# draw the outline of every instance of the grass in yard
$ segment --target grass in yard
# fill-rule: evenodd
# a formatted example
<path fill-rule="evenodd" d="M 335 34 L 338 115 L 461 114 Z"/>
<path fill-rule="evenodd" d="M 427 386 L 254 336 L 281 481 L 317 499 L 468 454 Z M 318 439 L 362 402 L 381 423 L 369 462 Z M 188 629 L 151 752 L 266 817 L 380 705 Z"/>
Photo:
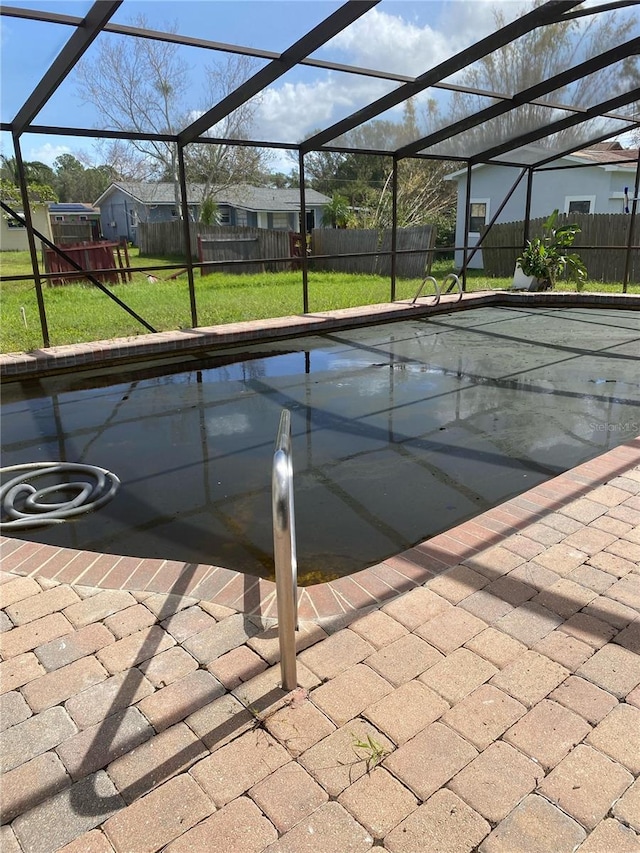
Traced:
<path fill-rule="evenodd" d="M 218 273 L 201 278 L 196 271 L 195 282 L 199 327 L 238 321 L 301 314 L 303 309 L 301 272 L 236 275 Z M 44 287 L 44 296 L 51 346 L 146 334 L 146 329 L 95 286 L 75 284 L 58 287 Z M 168 280 L 173 271 L 152 273 L 160 280 L 150 283 L 145 272 L 133 273 L 132 282 L 109 287 L 114 294 L 159 331 L 192 327 L 187 275 Z M 390 279 L 375 276 L 317 272 L 310 272 L 309 277 L 309 310 L 313 312 L 385 302 L 390 300 Z M 3 282 L 0 335 L 0 352 L 30 351 L 42 347 L 38 308 L 33 280 Z M 3 276 L 29 275 L 31 270 L 28 252 L 1 252 L 0 271 Z M 483 271 L 469 271 L 468 290 L 503 289 L 510 287 L 511 280 L 485 277 Z M 140 258 L 136 249 L 130 252 L 131 267 L 181 265 L 181 258 Z M 396 291 L 396 299 L 412 298 L 419 285 L 419 280 L 399 280 Z M 433 274 L 440 281 L 454 269 L 451 261 L 439 261 L 434 264 Z M 593 283 L 586 286 L 585 290 L 619 293 L 622 285 Z M 628 292 L 640 293 L 640 285 L 631 285 Z M 425 295 L 432 292 L 427 285 Z"/>

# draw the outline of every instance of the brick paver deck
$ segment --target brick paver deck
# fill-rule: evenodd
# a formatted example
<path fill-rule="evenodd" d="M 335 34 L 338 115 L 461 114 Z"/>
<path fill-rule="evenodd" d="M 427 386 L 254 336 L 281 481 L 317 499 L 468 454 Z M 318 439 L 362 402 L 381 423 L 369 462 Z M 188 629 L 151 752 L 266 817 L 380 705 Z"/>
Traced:
<path fill-rule="evenodd" d="M 0 609 L 0 737 L 3 853 L 155 853 L 363 853 L 373 848 L 405 853 L 639 853 L 640 842 L 640 439 L 636 439 L 452 530 L 362 573 L 302 591 L 297 690 L 287 694 L 280 688 L 273 585 L 203 565 L 186 572 L 180 563 L 100 556 L 1 538 Z M 99 560 L 100 572 L 86 573 Z"/>

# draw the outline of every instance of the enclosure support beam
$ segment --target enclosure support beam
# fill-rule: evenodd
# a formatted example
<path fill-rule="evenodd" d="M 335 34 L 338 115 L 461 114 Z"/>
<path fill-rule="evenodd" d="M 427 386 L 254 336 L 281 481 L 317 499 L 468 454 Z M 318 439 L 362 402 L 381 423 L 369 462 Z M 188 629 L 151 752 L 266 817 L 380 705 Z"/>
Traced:
<path fill-rule="evenodd" d="M 108 23 L 102 28 L 105 32 L 191 47 L 267 60 L 278 60 L 280 53 L 243 45 L 225 43 L 140 27 L 115 23 Z M 376 69 L 333 62 L 312 57 L 307 57 L 300 60 L 300 65 L 402 83 L 411 83 L 415 81 L 415 76 Z M 0 14 L 11 17 L 72 26 L 76 27 L 82 24 L 82 17 L 51 12 L 3 6 Z M 636 5 L 637 0 L 618 0 L 603 7 L 593 7 L 564 14 L 563 19 L 596 14 L 601 11 Z M 472 87 L 451 83 L 433 83 L 434 88 L 483 96 L 498 97 L 497 93 L 488 92 Z M 507 96 L 503 100 L 511 100 Z"/>
<path fill-rule="evenodd" d="M 397 236 L 398 216 L 397 202 L 398 188 L 398 161 L 395 154 L 393 158 L 392 175 L 392 222 L 391 245 L 391 302 L 395 301 L 396 295 Z"/>
<path fill-rule="evenodd" d="M 527 103 L 539 103 L 548 109 L 553 108 L 560 109 L 571 109 L 563 104 L 552 104 L 546 100 L 542 100 L 546 95 L 572 83 L 584 76 L 595 72 L 625 58 L 628 50 L 637 51 L 637 39 L 616 47 L 519 92 L 508 99 L 502 99 L 488 107 L 446 126 L 399 149 L 396 153 L 402 158 L 411 156 L 426 148 L 451 138 L 498 117 Z"/>
<path fill-rule="evenodd" d="M 600 116 L 611 111 L 627 105 L 637 100 L 637 91 L 633 90 L 588 108 L 581 112 L 548 124 L 535 130 L 521 135 L 501 144 L 484 151 L 470 159 L 475 163 L 486 162 L 524 146 Z M 635 40 L 636 44 L 636 50 L 640 52 L 640 38 Z M 564 155 L 557 152 L 552 159 L 557 159 Z M 611 136 L 622 131 L 618 130 L 608 135 Z"/>
<path fill-rule="evenodd" d="M 467 163 L 466 176 L 465 218 L 464 229 L 463 252 L 463 262 L 461 270 L 462 282 L 462 289 L 466 292 L 467 262 L 467 254 L 469 246 L 470 218 L 471 196 L 472 165 L 470 161 Z"/>
<path fill-rule="evenodd" d="M 480 248 L 486 236 L 497 220 L 497 219 L 517 188 L 525 174 L 528 170 L 524 167 L 515 181 L 503 199 L 501 203 L 488 224 L 484 233 L 480 237 L 478 241 L 466 258 L 465 263 L 465 269 L 473 257 Z M 451 291 L 454 285 L 452 285 L 447 292 Z"/>
<path fill-rule="evenodd" d="M 191 320 L 192 327 L 196 328 L 198 324 L 192 254 L 191 249 L 191 232 L 189 218 L 188 193 L 186 179 L 186 175 L 183 146 L 177 142 L 178 167 L 182 209 L 182 219 L 187 269 L 190 304 Z"/>
<path fill-rule="evenodd" d="M 50 341 L 45 307 L 39 270 L 37 250 L 27 184 L 20 142 L 18 134 L 14 133 L 13 138 L 15 157 L 18 173 L 18 178 L 23 208 L 23 214 L 27 229 L 27 237 L 35 285 L 35 289 L 44 348 L 50 347 Z"/>
<path fill-rule="evenodd" d="M 81 25 L 76 29 L 15 117 L 12 125 L 14 133 L 20 135 L 45 105 L 101 32 L 104 26 L 120 7 L 122 0 L 99 0 L 93 4 Z"/>
<path fill-rule="evenodd" d="M 628 235 L 623 282 L 623 293 L 627 292 L 630 269 L 631 255 L 636 217 L 638 204 L 638 195 L 640 188 L 640 149 L 638 155 L 632 205 L 631 205 L 629 226 L 628 231 Z"/>
<path fill-rule="evenodd" d="M 91 271 L 86 270 L 64 251 L 53 243 L 44 235 L 32 226 L 33 234 L 41 240 L 43 244 L 49 248 L 78 272 L 83 274 L 83 276 L 146 328 L 150 332 L 155 333 L 157 330 L 148 323 L 132 309 L 128 306 L 94 276 Z M 4 202 L 0 201 L 0 207 L 7 213 L 14 218 L 19 218 L 20 214 L 15 211 Z"/>
<path fill-rule="evenodd" d="M 189 143 L 225 118 L 295 66 L 304 58 L 314 52 L 380 2 L 380 0 L 349 0 L 347 2 L 292 45 L 278 57 L 247 80 L 216 105 L 179 133 L 179 138 L 182 144 Z"/>
<path fill-rule="evenodd" d="M 327 143 L 434 85 L 446 79 L 459 71 L 538 27 L 560 21 L 564 14 L 580 4 L 581 0 L 555 0 L 555 2 L 546 2 L 473 45 L 456 54 L 418 77 L 412 82 L 399 87 L 370 104 L 306 140 L 303 144 L 305 151 L 317 150 Z"/>
<path fill-rule="evenodd" d="M 301 262 L 303 293 L 303 313 L 307 314 L 309 310 L 308 275 L 307 239 L 306 218 L 306 199 L 305 184 L 304 153 L 300 150 L 299 153 L 300 208 L 300 214 L 301 220 L 300 224 L 301 244 Z"/>
<path fill-rule="evenodd" d="M 531 205 L 532 201 L 532 194 L 534 171 L 532 167 L 529 167 L 527 171 L 527 183 L 525 205 L 525 215 L 523 241 L 523 251 L 529 238 L 530 234 Z"/>

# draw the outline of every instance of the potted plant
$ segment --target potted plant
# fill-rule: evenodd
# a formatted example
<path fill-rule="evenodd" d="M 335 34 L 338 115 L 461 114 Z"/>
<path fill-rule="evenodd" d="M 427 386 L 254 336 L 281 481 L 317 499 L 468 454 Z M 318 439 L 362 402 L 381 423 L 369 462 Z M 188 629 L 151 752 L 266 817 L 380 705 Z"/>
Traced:
<path fill-rule="evenodd" d="M 528 290 L 541 290 L 552 289 L 560 276 L 565 275 L 576 282 L 577 289 L 581 290 L 588 274 L 585 265 L 577 253 L 566 251 L 572 246 L 576 236 L 582 230 L 575 224 L 557 225 L 558 209 L 555 209 L 543 226 L 543 236 L 529 240 L 522 254 L 516 261 L 516 273 L 519 268 L 525 276 L 532 277 Z"/>

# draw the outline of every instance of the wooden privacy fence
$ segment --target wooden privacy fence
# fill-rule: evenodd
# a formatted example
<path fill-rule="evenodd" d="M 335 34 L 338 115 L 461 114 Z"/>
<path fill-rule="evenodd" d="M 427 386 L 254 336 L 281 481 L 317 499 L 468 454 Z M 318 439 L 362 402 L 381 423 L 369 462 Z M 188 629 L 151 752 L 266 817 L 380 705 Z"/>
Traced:
<path fill-rule="evenodd" d="M 398 251 L 407 250 L 423 250 L 414 254 L 398 254 L 396 261 L 396 275 L 400 278 L 420 278 L 430 273 L 436 237 L 436 227 L 429 225 L 410 228 L 397 228 L 396 247 Z M 383 254 L 378 257 L 377 271 L 378 275 L 391 277 L 391 254 Z M 382 232 L 381 249 L 382 253 L 390 253 L 391 245 L 392 229 L 386 229 Z"/>
<path fill-rule="evenodd" d="M 191 253 L 194 260 L 209 261 L 233 261 L 246 260 L 254 263 L 240 264 L 236 263 L 208 268 L 209 273 L 215 269 L 240 273 L 258 271 L 277 272 L 292 269 L 292 262 L 287 260 L 274 261 L 269 258 L 289 259 L 292 255 L 289 232 L 237 226 L 217 226 L 194 222 L 191 226 Z M 364 255 L 359 257 L 337 257 L 313 260 L 311 269 L 354 273 L 375 274 L 387 277 L 391 276 L 391 229 L 313 229 L 311 237 L 311 257 L 318 255 Z M 396 275 L 401 278 L 419 278 L 430 271 L 436 236 L 436 227 L 427 225 L 411 228 L 397 228 L 397 249 L 411 251 L 397 256 Z M 183 255 L 183 223 L 176 220 L 159 223 L 140 223 L 138 227 L 138 241 L 141 256 Z"/>
<path fill-rule="evenodd" d="M 206 247 L 206 253 L 203 260 L 240 260 L 243 256 L 241 252 L 242 241 L 253 241 L 244 247 L 249 253 L 244 256 L 250 259 L 289 258 L 290 252 L 288 232 L 249 227 L 233 226 L 207 225 L 203 223 L 190 223 L 191 253 L 193 260 L 199 260 L 199 243 Z M 141 256 L 184 255 L 184 238 L 183 223 L 177 220 L 157 223 L 138 223 L 138 241 Z M 284 271 L 291 268 L 290 262 L 261 260 L 260 269 L 272 272 Z M 238 273 L 257 272 L 258 264 L 231 264 L 216 269 L 227 271 L 231 270 Z M 215 249 L 215 243 L 219 243 L 217 255 Z M 209 271 L 214 271 L 217 267 L 212 267 Z"/>
<path fill-rule="evenodd" d="M 377 257 L 375 253 L 379 250 L 379 237 L 377 229 L 313 229 L 311 243 L 311 256 L 322 255 L 347 255 L 361 253 L 373 253 L 363 257 L 338 257 L 313 259 L 313 270 L 355 273 L 375 274 Z"/>
<path fill-rule="evenodd" d="M 629 231 L 629 214 L 572 214 L 559 216 L 558 224 L 576 223 L 581 229 L 574 242 L 575 251 L 579 253 L 586 265 L 589 279 L 605 282 L 619 282 L 623 281 L 627 252 L 626 247 Z M 515 264 L 524 244 L 524 221 L 495 224 L 487 233 L 482 244 L 482 254 L 485 273 L 497 277 L 509 277 L 513 275 Z M 636 222 L 630 261 L 629 282 L 640 282 L 640 223 Z M 530 221 L 530 238 L 543 236 L 544 217 Z"/>
<path fill-rule="evenodd" d="M 375 274 L 387 277 L 391 276 L 391 248 L 392 230 L 362 229 L 314 229 L 312 233 L 312 257 L 318 255 L 356 255 L 356 257 L 346 257 L 318 258 L 313 261 L 313 268 L 319 270 L 328 270 L 340 272 Z M 437 230 L 434 226 L 427 225 L 411 228 L 397 228 L 397 250 L 413 250 L 411 254 L 398 254 L 396 261 L 396 275 L 401 278 L 418 278 L 430 272 Z M 358 253 L 364 254 L 357 258 Z"/>
<path fill-rule="evenodd" d="M 90 221 L 76 221 L 78 222 L 60 223 L 53 223 L 52 228 L 53 242 L 57 245 L 61 246 L 67 244 L 79 243 L 92 240 L 92 230 Z"/>
<path fill-rule="evenodd" d="M 265 272 L 265 264 L 260 258 L 259 237 L 232 237 L 216 238 L 198 235 L 198 260 L 202 263 L 208 261 L 216 262 L 201 267 L 200 271 L 203 276 L 217 272 L 243 274 Z M 235 262 L 253 260 L 257 263 L 245 263 L 239 264 Z M 232 264 L 220 264 L 220 261 L 232 261 Z"/>

